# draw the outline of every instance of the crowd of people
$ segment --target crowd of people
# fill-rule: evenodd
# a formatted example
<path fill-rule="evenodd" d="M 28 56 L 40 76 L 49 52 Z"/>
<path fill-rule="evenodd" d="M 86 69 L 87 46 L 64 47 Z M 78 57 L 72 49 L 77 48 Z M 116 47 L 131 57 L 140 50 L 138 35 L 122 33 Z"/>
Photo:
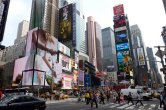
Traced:
<path fill-rule="evenodd" d="M 135 97 L 134 99 L 131 92 L 129 92 L 129 95 L 125 98 L 123 94 L 121 92 L 113 91 L 108 91 L 92 90 L 89 90 L 85 91 L 80 91 L 76 94 L 78 94 L 78 102 L 83 101 L 84 97 L 85 98 L 85 102 L 87 105 L 91 104 L 90 105 L 92 109 L 95 103 L 96 108 L 98 108 L 99 104 L 104 104 L 107 102 L 105 101 L 110 102 L 121 104 L 119 103 L 125 103 L 125 102 L 129 104 L 130 104 L 131 101 L 132 105 L 134 105 L 135 103 L 136 107 L 139 102 L 141 106 L 145 106 L 144 105 L 142 101 L 143 100 L 140 92 L 138 90 L 137 95 L 136 99 Z M 162 107 L 162 104 L 164 108 L 165 106 L 164 99 L 165 97 L 163 93 L 161 93 L 159 100 L 160 98 L 160 107 Z"/>

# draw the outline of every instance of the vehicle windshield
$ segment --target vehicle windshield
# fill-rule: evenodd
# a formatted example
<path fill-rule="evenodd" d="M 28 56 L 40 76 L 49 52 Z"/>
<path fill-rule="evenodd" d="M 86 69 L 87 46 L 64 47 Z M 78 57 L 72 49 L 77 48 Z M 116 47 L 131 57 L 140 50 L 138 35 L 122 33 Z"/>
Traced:
<path fill-rule="evenodd" d="M 15 96 L 10 95 L 8 96 L 7 96 L 0 100 L 0 104 L 3 104 L 8 102 Z"/>

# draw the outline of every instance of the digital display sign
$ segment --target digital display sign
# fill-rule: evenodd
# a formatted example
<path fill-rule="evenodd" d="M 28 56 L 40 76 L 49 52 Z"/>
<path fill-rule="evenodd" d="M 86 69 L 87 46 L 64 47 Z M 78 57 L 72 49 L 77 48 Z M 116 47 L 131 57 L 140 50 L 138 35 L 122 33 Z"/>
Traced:
<path fill-rule="evenodd" d="M 140 65 L 145 65 L 145 60 L 144 55 L 143 48 L 137 48 L 137 53 L 139 64 Z"/>
<path fill-rule="evenodd" d="M 71 59 L 68 57 L 60 53 L 59 54 L 59 63 L 63 64 L 62 65 L 62 69 L 67 71 L 71 72 Z"/>
<path fill-rule="evenodd" d="M 128 42 L 127 32 L 126 31 L 123 31 L 115 33 L 115 40 L 116 44 L 119 44 Z"/>
<path fill-rule="evenodd" d="M 125 43 L 121 44 L 117 44 L 116 47 L 118 51 L 120 50 L 124 50 L 129 49 L 129 43 Z"/>
<path fill-rule="evenodd" d="M 119 5 L 118 5 L 114 7 L 113 6 L 114 15 L 117 15 L 124 14 L 124 9 L 123 4 Z"/>
<path fill-rule="evenodd" d="M 70 4 L 64 7 L 59 10 L 59 33 L 58 40 L 61 42 L 72 41 L 73 37 L 73 4 Z"/>

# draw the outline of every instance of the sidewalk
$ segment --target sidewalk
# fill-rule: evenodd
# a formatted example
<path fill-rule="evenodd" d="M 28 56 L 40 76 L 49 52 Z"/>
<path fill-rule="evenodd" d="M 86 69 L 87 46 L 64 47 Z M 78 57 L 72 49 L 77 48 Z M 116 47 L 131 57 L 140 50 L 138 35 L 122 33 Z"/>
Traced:
<path fill-rule="evenodd" d="M 60 103 L 72 101 L 77 101 L 79 99 L 75 98 L 67 98 L 69 99 L 59 100 L 50 100 L 46 101 L 46 104 L 55 104 L 53 103 L 57 104 L 55 103 Z"/>

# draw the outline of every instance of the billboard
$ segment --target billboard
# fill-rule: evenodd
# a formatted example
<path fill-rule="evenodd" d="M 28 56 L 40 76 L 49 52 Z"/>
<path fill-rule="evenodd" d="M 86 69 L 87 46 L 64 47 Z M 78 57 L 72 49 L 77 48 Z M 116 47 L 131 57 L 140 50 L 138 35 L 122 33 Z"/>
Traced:
<path fill-rule="evenodd" d="M 126 19 L 125 15 L 121 14 L 123 15 L 120 15 L 114 16 L 113 20 L 114 18 L 113 22 L 114 20 L 114 28 L 116 28 L 121 27 L 126 25 L 126 20 L 124 19 Z"/>
<path fill-rule="evenodd" d="M 0 43 L 3 39 L 5 28 L 7 18 L 9 6 L 10 0 L 1 0 L 0 3 Z"/>
<path fill-rule="evenodd" d="M 62 65 L 62 68 L 63 70 L 71 72 L 71 59 L 68 57 L 60 53 L 59 54 L 59 63 L 63 64 Z"/>
<path fill-rule="evenodd" d="M 124 14 L 124 9 L 123 4 L 119 5 L 118 5 L 114 7 L 113 6 L 114 15 L 117 15 Z"/>
<path fill-rule="evenodd" d="M 62 85 L 63 83 L 62 89 L 72 89 L 72 81 L 73 77 L 71 75 L 63 74 L 62 77 Z"/>
<path fill-rule="evenodd" d="M 85 74 L 84 79 L 84 86 L 87 87 L 91 87 L 91 75 L 89 74 Z"/>
<path fill-rule="evenodd" d="M 75 69 L 78 69 L 79 59 L 79 52 L 78 51 L 74 51 L 74 55 L 75 65 Z"/>
<path fill-rule="evenodd" d="M 139 64 L 140 65 L 145 65 L 145 60 L 144 55 L 143 48 L 137 48 L 137 53 Z"/>
<path fill-rule="evenodd" d="M 84 86 L 84 71 L 80 70 L 78 70 L 78 85 L 80 86 Z"/>
<path fill-rule="evenodd" d="M 66 46 L 60 42 L 58 42 L 58 50 L 64 54 L 68 56 L 70 56 L 70 49 Z"/>
<path fill-rule="evenodd" d="M 22 85 L 25 86 L 31 86 L 32 84 L 33 83 L 33 85 L 43 85 L 50 86 L 53 79 L 53 84 L 57 84 L 60 79 L 61 81 L 62 75 L 62 65 L 58 63 L 55 63 L 55 65 L 52 65 L 52 69 L 51 70 L 45 62 L 43 58 L 44 57 L 42 57 L 38 55 L 35 56 L 34 71 L 33 70 L 33 65 L 34 55 L 30 55 L 32 56 L 27 56 L 16 60 L 15 63 L 13 77 L 13 84 L 11 85 L 16 85 L 20 84 L 21 79 L 22 81 Z M 34 77 L 33 77 L 33 73 L 34 73 Z M 33 80 L 33 82 L 32 83 L 32 78 Z"/>
<path fill-rule="evenodd" d="M 59 11 L 59 33 L 58 40 L 61 42 L 72 41 L 73 37 L 73 4 L 70 4 L 66 6 L 61 8 Z"/>
<path fill-rule="evenodd" d="M 129 49 L 129 43 L 125 43 L 121 44 L 117 44 L 116 47 L 118 51 L 122 50 L 126 50 Z"/>
<path fill-rule="evenodd" d="M 115 32 L 123 31 L 127 29 L 127 28 L 128 27 L 125 26 L 121 27 L 115 28 Z"/>
<path fill-rule="evenodd" d="M 74 85 L 77 85 L 78 83 L 78 71 L 77 70 L 73 70 L 73 81 Z"/>
<path fill-rule="evenodd" d="M 128 39 L 126 30 L 124 31 L 123 31 L 115 33 L 115 40 L 116 44 L 120 44 L 123 43 L 128 42 Z"/>

